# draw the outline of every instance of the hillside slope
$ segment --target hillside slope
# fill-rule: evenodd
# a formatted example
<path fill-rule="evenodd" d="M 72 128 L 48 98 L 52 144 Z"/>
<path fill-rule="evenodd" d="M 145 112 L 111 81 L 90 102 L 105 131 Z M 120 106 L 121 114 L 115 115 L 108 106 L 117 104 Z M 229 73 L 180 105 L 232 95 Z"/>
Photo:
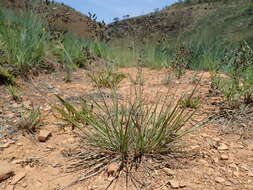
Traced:
<path fill-rule="evenodd" d="M 49 23 L 53 30 L 60 31 L 69 31 L 80 37 L 85 38 L 90 38 L 94 35 L 94 31 L 93 28 L 95 27 L 96 23 L 93 21 L 87 16 L 82 14 L 67 6 L 63 4 L 55 3 L 50 2 L 52 3 L 47 4 L 42 1 L 38 7 L 36 8 L 36 12 L 46 17 Z M 0 5 L 9 8 L 15 8 L 20 10 L 24 10 L 30 6 L 30 3 L 33 3 L 34 0 L 4 0 L 0 2 Z"/>
<path fill-rule="evenodd" d="M 135 37 L 135 38 L 139 39 L 143 37 L 152 38 L 161 38 L 165 37 L 168 39 L 173 39 L 180 37 L 188 37 L 204 30 L 209 31 L 215 31 L 227 35 L 229 32 L 229 35 L 238 38 L 248 38 L 252 39 L 252 35 L 250 31 L 252 31 L 253 15 L 253 10 L 252 1 L 248 0 L 227 1 L 217 0 L 213 1 L 207 0 L 201 2 L 193 0 L 182 3 L 178 3 L 158 12 L 151 13 L 146 15 L 115 22 L 109 25 L 108 34 L 113 38 Z"/>

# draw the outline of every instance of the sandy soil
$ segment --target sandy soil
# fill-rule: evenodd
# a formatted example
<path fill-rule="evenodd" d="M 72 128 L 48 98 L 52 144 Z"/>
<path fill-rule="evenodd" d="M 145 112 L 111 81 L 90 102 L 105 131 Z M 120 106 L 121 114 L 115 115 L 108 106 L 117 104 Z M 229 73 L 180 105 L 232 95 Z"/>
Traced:
<path fill-rule="evenodd" d="M 54 117 L 54 112 L 49 105 L 57 103 L 54 94 L 58 94 L 70 100 L 75 103 L 78 97 L 88 95 L 92 96 L 96 94 L 96 90 L 88 79 L 84 70 L 79 70 L 73 74 L 72 83 L 67 83 L 63 82 L 63 73 L 58 73 L 47 75 L 41 75 L 37 78 L 33 79 L 31 83 L 19 81 L 21 91 L 22 101 L 18 102 L 13 101 L 3 85 L 0 88 L 0 126 L 5 129 L 0 140 L 0 165 L 3 164 L 7 165 L 14 171 L 16 175 L 0 183 L 0 189 L 7 190 L 13 189 L 18 190 L 59 190 L 75 181 L 80 176 L 82 172 L 68 173 L 66 169 L 69 163 L 68 159 L 61 153 L 79 145 L 79 137 L 59 120 Z M 143 177 L 142 181 L 148 180 L 147 185 L 144 189 L 156 190 L 160 189 L 209 190 L 253 190 L 253 142 L 252 138 L 242 139 L 240 135 L 236 133 L 231 133 L 225 134 L 220 131 L 225 127 L 220 124 L 209 123 L 204 127 L 184 137 L 182 141 L 184 151 L 195 156 L 178 160 L 179 166 L 167 169 L 156 167 L 152 173 L 152 178 L 148 179 Z M 197 122 L 205 118 L 218 112 L 218 103 L 223 101 L 221 96 L 211 95 L 209 91 L 210 81 L 210 77 L 209 73 L 188 71 L 180 80 L 173 78 L 167 86 L 162 82 L 167 74 L 167 70 L 157 70 L 143 69 L 144 83 L 144 91 L 148 101 L 154 101 L 156 92 L 165 93 L 169 90 L 169 93 L 176 97 L 190 93 L 194 86 L 193 82 L 194 76 L 202 77 L 201 83 L 197 93 L 201 98 L 201 103 L 194 118 Z M 37 142 L 37 139 L 15 132 L 16 125 L 19 120 L 22 113 L 32 108 L 32 106 L 40 107 L 45 117 L 41 129 L 45 129 L 51 132 L 52 136 L 44 143 Z M 93 190 L 106 189 L 111 180 L 103 173 L 64 189 L 73 190 Z M 132 84 L 127 77 L 120 84 L 118 92 L 122 97 L 126 97 L 129 93 Z M 124 182 L 124 176 L 115 183 L 108 189 L 136 189 L 131 184 L 126 188 Z M 130 74 L 132 78 L 136 78 L 137 68 L 124 68 L 119 71 Z M 15 185 L 15 176 L 24 175 Z M 10 132 L 15 134 L 8 135 Z M 103 90 L 109 93 L 109 90 Z"/>

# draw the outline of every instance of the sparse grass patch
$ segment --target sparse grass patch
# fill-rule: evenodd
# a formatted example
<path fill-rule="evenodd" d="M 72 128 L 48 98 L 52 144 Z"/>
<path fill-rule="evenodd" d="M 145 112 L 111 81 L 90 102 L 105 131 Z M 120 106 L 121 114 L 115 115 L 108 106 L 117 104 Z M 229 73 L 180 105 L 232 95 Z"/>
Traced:
<path fill-rule="evenodd" d="M 199 106 L 200 102 L 200 98 L 198 97 L 187 97 L 181 100 L 181 106 L 188 108 L 192 108 L 195 109 Z"/>
<path fill-rule="evenodd" d="M 33 109 L 29 111 L 22 115 L 21 119 L 20 120 L 17 125 L 17 128 L 23 132 L 24 132 L 30 135 L 34 135 L 38 130 L 42 122 L 42 115 L 39 109 L 37 109 L 33 108 Z"/>
<path fill-rule="evenodd" d="M 6 91 L 10 94 L 12 99 L 15 101 L 19 101 L 21 97 L 20 95 L 20 91 L 19 93 L 18 88 L 12 85 L 10 85 L 6 87 Z"/>
<path fill-rule="evenodd" d="M 126 78 L 126 75 L 124 73 L 116 72 L 112 71 L 112 70 L 108 68 L 106 69 L 99 70 L 97 71 L 93 71 L 87 74 L 87 75 L 91 80 L 97 87 L 114 88 L 118 86 L 121 81 L 125 78 Z"/>

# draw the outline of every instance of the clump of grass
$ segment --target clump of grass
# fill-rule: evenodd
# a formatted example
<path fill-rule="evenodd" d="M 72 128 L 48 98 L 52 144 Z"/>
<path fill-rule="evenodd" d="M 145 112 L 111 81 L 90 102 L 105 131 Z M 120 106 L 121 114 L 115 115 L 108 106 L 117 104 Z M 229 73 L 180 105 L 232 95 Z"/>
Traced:
<path fill-rule="evenodd" d="M 8 72 L 2 69 L 0 69 L 0 86 L 1 84 L 8 85 L 14 85 L 16 84 L 14 76 L 13 76 Z"/>
<path fill-rule="evenodd" d="M 252 87 L 252 78 L 253 56 L 253 51 L 248 45 L 245 41 L 243 41 L 238 48 L 228 53 L 225 57 L 223 61 L 224 65 L 226 65 L 228 69 L 228 73 L 229 79 L 224 82 L 223 83 L 222 87 L 222 91 L 225 96 L 227 100 L 229 105 L 233 108 L 234 107 L 238 107 L 242 102 L 248 104 L 252 102 L 253 102 L 252 97 L 253 88 Z"/>
<path fill-rule="evenodd" d="M 191 61 L 191 55 L 189 51 L 183 46 L 179 46 L 176 51 L 176 53 L 175 55 L 170 62 L 170 64 L 175 73 L 176 77 L 179 79 L 184 75 L 187 68 L 190 65 Z"/>
<path fill-rule="evenodd" d="M 198 97 L 187 97 L 181 100 L 181 106 L 188 108 L 192 108 L 195 109 L 199 106 L 200 100 L 200 98 Z"/>
<path fill-rule="evenodd" d="M 19 13 L 9 10 L 4 10 L 0 9 L 0 41 L 3 42 L 3 47 L 5 51 L 7 61 L 17 73 L 22 76 L 27 77 L 27 73 L 32 69 L 36 68 L 40 68 L 43 62 L 43 58 L 47 51 L 46 45 L 48 38 L 48 33 L 44 32 L 45 25 L 41 19 L 32 11 L 28 11 Z"/>
<path fill-rule="evenodd" d="M 67 34 L 62 35 L 59 43 L 58 48 L 56 48 L 55 52 L 58 56 L 59 58 L 59 60 L 64 67 L 70 67 L 70 66 L 74 68 L 76 66 L 82 68 L 86 68 L 86 64 L 87 60 L 86 52 L 84 51 L 85 47 L 84 46 L 84 42 L 76 37 L 69 33 L 65 33 Z"/>
<path fill-rule="evenodd" d="M 95 71 L 91 72 L 86 75 L 91 79 L 91 80 L 97 87 L 114 88 L 118 86 L 121 81 L 125 78 L 126 78 L 126 75 L 123 73 L 118 72 L 114 72 L 110 69 L 101 69 L 103 70 Z"/>
<path fill-rule="evenodd" d="M 33 109 L 26 113 L 22 115 L 21 119 L 20 120 L 17 125 L 18 129 L 30 135 L 34 135 L 38 130 L 38 129 L 42 122 L 42 115 L 39 109 L 37 109 L 33 108 Z"/>
<path fill-rule="evenodd" d="M 10 85 L 6 87 L 7 92 L 9 93 L 14 101 L 19 101 L 21 98 L 20 93 L 19 93 L 17 88 L 15 86 L 11 85 Z"/>
<path fill-rule="evenodd" d="M 80 129 L 84 142 L 88 144 L 88 149 L 93 151 L 91 154 L 86 152 L 82 154 L 77 154 L 82 158 L 79 163 L 74 166 L 84 166 L 78 169 L 87 169 L 88 171 L 82 179 L 86 179 L 96 172 L 96 174 L 105 170 L 106 166 L 112 162 L 118 162 L 122 171 L 125 167 L 127 172 L 132 166 L 140 164 L 146 158 L 163 158 L 164 161 L 169 160 L 169 155 L 176 151 L 177 144 L 181 137 L 189 133 L 200 126 L 198 124 L 185 129 L 185 124 L 191 119 L 195 112 L 180 106 L 181 99 L 173 102 L 168 100 L 168 96 L 163 97 L 159 96 L 156 98 L 157 102 L 147 105 L 145 103 L 142 86 L 135 87 L 135 92 L 133 96 L 126 101 L 120 100 L 114 90 L 111 100 L 103 99 L 102 103 L 95 100 L 92 101 L 93 109 L 84 106 L 80 109 L 75 108 L 73 105 L 60 97 L 58 97 L 63 107 L 58 107 L 57 111 L 68 124 Z M 85 162 L 92 156 L 92 163 Z M 84 162 L 87 164 L 79 164 Z M 94 160 L 101 160 L 98 162 Z M 90 167 L 85 166 L 90 165 Z"/>

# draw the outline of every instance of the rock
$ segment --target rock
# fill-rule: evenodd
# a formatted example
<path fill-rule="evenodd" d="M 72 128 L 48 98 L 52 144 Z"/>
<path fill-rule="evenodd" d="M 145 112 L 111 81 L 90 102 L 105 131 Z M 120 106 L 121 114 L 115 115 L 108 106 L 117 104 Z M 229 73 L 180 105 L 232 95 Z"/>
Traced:
<path fill-rule="evenodd" d="M 193 146 L 190 146 L 190 149 L 193 150 L 198 150 L 200 147 L 197 145 Z"/>
<path fill-rule="evenodd" d="M 26 173 L 25 172 L 21 172 L 17 174 L 16 174 L 13 179 L 11 183 L 11 185 L 15 185 L 16 184 L 23 179 L 26 175 Z"/>
<path fill-rule="evenodd" d="M 0 144 L 0 149 L 4 149 L 9 147 L 10 145 L 10 143 L 6 143 L 4 144 Z"/>
<path fill-rule="evenodd" d="M 47 140 L 50 135 L 51 137 L 51 132 L 46 130 L 41 130 L 37 138 L 38 140 L 38 141 L 42 142 L 46 142 L 46 140 Z"/>
<path fill-rule="evenodd" d="M 28 186 L 25 182 L 23 185 L 22 183 L 22 187 L 25 188 Z"/>
<path fill-rule="evenodd" d="M 224 183 L 226 180 L 220 177 L 216 177 L 215 180 L 215 182 L 220 183 Z"/>
<path fill-rule="evenodd" d="M 13 170 L 10 168 L 8 163 L 3 161 L 0 161 L 0 182 L 1 182 L 8 179 L 9 178 L 15 175 Z"/>
<path fill-rule="evenodd" d="M 223 160 L 228 160 L 229 158 L 230 157 L 226 154 L 221 154 L 220 159 Z"/>
<path fill-rule="evenodd" d="M 236 164 L 234 163 L 233 163 L 229 164 L 230 169 L 231 168 L 235 168 L 234 169 L 238 170 L 238 168 Z"/>
<path fill-rule="evenodd" d="M 213 141 L 219 142 L 222 140 L 218 137 L 216 137 L 212 139 L 215 140 Z"/>
<path fill-rule="evenodd" d="M 239 177 L 240 176 L 240 172 L 236 171 L 234 171 L 233 174 L 235 177 Z"/>
<path fill-rule="evenodd" d="M 168 182 L 173 189 L 176 189 L 180 188 L 180 183 L 176 180 L 169 180 Z"/>
<path fill-rule="evenodd" d="M 167 168 L 163 168 L 163 171 L 168 175 L 175 175 L 176 172 L 174 170 Z"/>
<path fill-rule="evenodd" d="M 225 144 L 221 144 L 216 148 L 219 150 L 225 151 L 223 150 L 228 150 L 228 146 Z"/>
<path fill-rule="evenodd" d="M 50 84 L 47 88 L 50 90 L 54 89 L 55 87 L 51 85 Z"/>
<path fill-rule="evenodd" d="M 23 146 L 23 144 L 21 143 L 17 143 L 17 146 Z"/>
<path fill-rule="evenodd" d="M 107 169 L 107 173 L 108 177 L 112 176 L 116 176 L 117 171 L 118 173 L 119 168 L 119 164 L 115 163 L 110 163 L 112 164 L 108 165 Z"/>
<path fill-rule="evenodd" d="M 179 183 L 180 188 L 183 188 L 187 186 L 186 183 L 182 182 Z"/>

